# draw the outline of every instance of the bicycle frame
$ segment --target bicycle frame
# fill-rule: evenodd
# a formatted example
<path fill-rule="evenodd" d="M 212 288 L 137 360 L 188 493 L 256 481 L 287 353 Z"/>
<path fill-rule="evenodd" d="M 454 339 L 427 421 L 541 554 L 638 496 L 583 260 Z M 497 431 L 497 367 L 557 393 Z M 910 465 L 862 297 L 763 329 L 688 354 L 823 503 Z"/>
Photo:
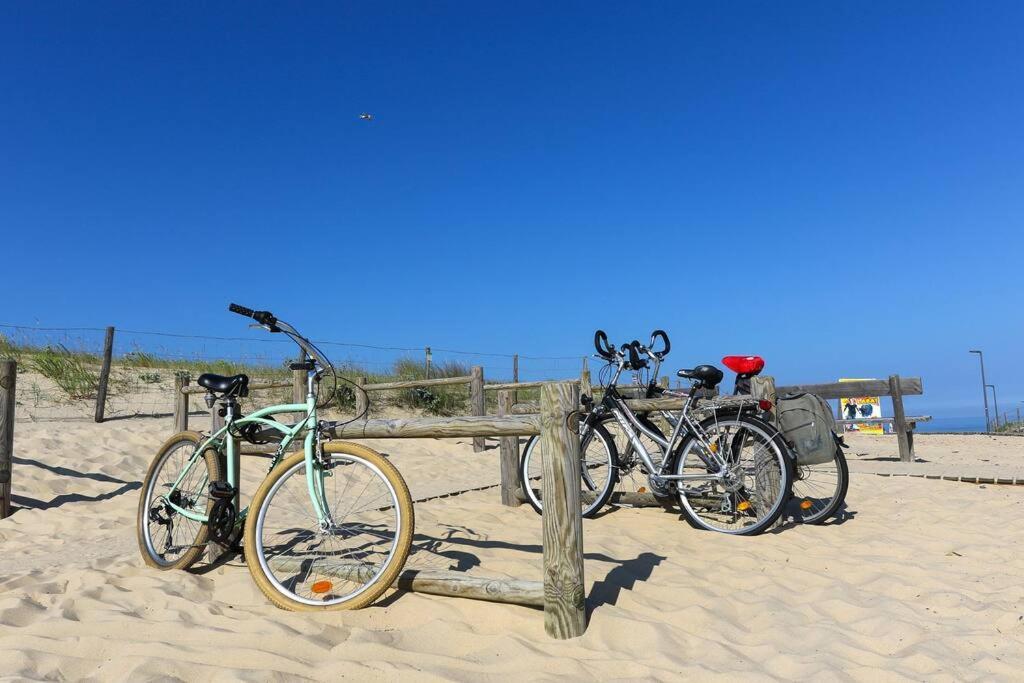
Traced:
<path fill-rule="evenodd" d="M 698 480 L 722 480 L 728 471 L 727 464 L 705 439 L 698 426 L 690 416 L 693 407 L 698 400 L 695 391 L 688 394 L 682 410 L 676 415 L 667 412 L 668 420 L 673 429 L 670 437 L 666 439 L 647 427 L 625 403 L 615 387 L 625 366 L 624 360 L 620 360 L 616 372 L 606 388 L 599 410 L 592 413 L 593 419 L 606 412 L 613 414 L 647 469 L 650 477 L 659 481 Z M 671 466 L 670 455 L 686 434 L 694 436 L 703 447 L 704 453 L 696 453 L 708 468 L 708 474 L 697 473 L 674 475 L 668 474 L 667 470 Z M 661 466 L 655 465 L 651 454 L 639 438 L 638 431 L 643 433 L 662 448 Z M 710 454 L 710 460 L 705 454 Z"/>
<path fill-rule="evenodd" d="M 235 474 L 239 469 L 236 465 L 239 457 L 237 440 L 232 430 L 254 422 L 282 433 L 282 439 L 274 457 L 274 465 L 280 460 L 288 446 L 305 431 L 303 439 L 306 468 L 307 485 L 320 525 L 330 524 L 330 516 L 324 498 L 323 469 L 315 466 L 315 451 L 314 442 L 318 433 L 317 409 L 314 388 L 317 373 L 310 371 L 307 376 L 307 394 L 305 403 L 285 404 L 265 407 L 235 420 L 234 409 L 238 405 L 232 400 L 220 402 L 226 407 L 225 425 L 202 441 L 167 493 L 163 496 L 164 502 L 182 516 L 200 523 L 208 523 L 208 515 L 181 507 L 169 499 L 206 450 L 212 447 L 220 451 L 222 444 L 227 466 L 227 482 L 237 490 L 240 485 Z M 266 416 L 280 413 L 304 413 L 306 417 L 294 425 L 287 425 Z M 238 511 L 238 520 L 245 519 L 248 509 Z M 209 485 L 204 473 L 203 487 Z"/>

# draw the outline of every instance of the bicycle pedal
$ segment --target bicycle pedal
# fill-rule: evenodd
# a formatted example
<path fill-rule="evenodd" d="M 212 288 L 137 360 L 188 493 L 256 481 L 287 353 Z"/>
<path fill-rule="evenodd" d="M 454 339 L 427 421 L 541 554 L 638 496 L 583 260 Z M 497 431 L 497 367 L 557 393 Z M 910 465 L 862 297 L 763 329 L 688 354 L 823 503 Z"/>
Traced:
<path fill-rule="evenodd" d="M 209 488 L 209 493 L 210 497 L 216 500 L 227 500 L 231 499 L 235 496 L 236 490 L 228 481 L 215 481 L 210 483 Z"/>

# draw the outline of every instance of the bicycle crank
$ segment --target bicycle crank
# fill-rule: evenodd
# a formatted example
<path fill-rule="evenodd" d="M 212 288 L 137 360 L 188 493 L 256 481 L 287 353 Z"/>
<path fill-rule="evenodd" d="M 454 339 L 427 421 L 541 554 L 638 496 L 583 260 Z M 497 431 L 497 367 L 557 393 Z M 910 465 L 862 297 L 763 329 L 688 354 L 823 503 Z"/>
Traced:
<path fill-rule="evenodd" d="M 237 515 L 233 501 L 235 490 L 229 483 L 222 481 L 211 482 L 209 489 L 210 495 L 214 500 L 207 523 L 211 540 L 222 545 L 226 545 L 230 543 Z"/>

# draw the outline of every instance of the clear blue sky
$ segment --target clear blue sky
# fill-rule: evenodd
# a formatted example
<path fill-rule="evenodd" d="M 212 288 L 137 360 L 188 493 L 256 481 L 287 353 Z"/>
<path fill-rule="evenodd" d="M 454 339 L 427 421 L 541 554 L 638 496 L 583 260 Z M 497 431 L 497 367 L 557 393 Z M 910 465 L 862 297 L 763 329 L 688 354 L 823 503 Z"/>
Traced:
<path fill-rule="evenodd" d="M 5 272 L 0 322 L 122 327 L 211 334 L 237 334 L 245 323 L 224 311 L 229 300 L 272 309 L 322 339 L 558 356 L 588 353 L 595 326 L 623 341 L 660 326 L 674 335 L 674 365 L 717 360 L 725 353 L 761 353 L 781 383 L 901 374 L 924 376 L 926 395 L 910 407 L 943 415 L 981 414 L 976 361 L 966 350 L 981 346 L 1002 404 L 1011 410 L 1024 400 L 1024 370 L 1021 366 L 1024 178 L 1024 4 L 1017 2 L 597 3 L 85 3 L 11 2 L 0 5 L 0 214 Z"/>

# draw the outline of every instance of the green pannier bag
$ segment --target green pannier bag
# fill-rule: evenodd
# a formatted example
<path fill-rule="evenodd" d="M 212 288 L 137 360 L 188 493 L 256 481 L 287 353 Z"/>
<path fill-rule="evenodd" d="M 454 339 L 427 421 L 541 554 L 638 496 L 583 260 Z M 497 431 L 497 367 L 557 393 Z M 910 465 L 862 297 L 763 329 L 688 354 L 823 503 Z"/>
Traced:
<path fill-rule="evenodd" d="M 780 429 L 785 439 L 795 454 L 799 465 L 813 465 L 827 463 L 834 459 L 838 444 L 836 433 L 836 424 L 830 405 L 819 396 L 807 393 L 780 396 L 777 401 L 777 412 Z"/>

